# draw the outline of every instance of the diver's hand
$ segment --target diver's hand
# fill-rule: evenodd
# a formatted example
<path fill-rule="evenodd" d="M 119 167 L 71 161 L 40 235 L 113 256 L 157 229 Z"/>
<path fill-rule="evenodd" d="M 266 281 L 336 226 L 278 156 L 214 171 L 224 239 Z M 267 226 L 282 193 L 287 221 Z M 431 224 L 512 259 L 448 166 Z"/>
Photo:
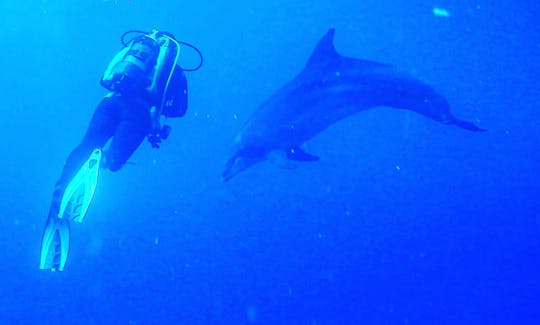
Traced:
<path fill-rule="evenodd" d="M 170 134 L 171 128 L 169 125 L 163 125 L 163 126 L 157 129 L 153 129 L 148 135 L 147 137 L 149 141 L 153 148 L 159 148 L 162 141 L 168 138 L 169 134 Z"/>
<path fill-rule="evenodd" d="M 148 134 L 147 138 L 150 143 L 152 147 L 152 148 L 156 148 L 156 149 L 160 147 L 160 142 L 161 144 L 162 140 L 159 134 L 159 130 L 158 132 L 153 132 L 149 134 Z"/>

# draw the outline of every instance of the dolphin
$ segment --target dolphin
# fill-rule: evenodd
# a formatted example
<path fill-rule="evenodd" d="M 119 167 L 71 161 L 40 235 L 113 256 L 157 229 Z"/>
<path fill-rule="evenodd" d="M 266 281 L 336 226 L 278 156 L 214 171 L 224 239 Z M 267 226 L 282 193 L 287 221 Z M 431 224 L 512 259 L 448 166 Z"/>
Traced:
<path fill-rule="evenodd" d="M 308 140 L 338 121 L 358 112 L 374 107 L 381 106 L 410 110 L 442 123 L 453 125 L 472 131 L 484 131 L 473 123 L 461 120 L 452 115 L 447 100 L 430 86 L 406 73 L 400 71 L 391 65 L 365 60 L 347 57 L 338 54 L 334 46 L 335 29 L 330 29 L 317 44 L 303 71 L 264 102 L 260 106 L 248 120 L 241 132 L 235 137 L 234 153 L 226 164 L 222 179 L 226 181 L 255 164 L 268 159 L 286 168 L 292 161 L 315 161 L 320 158 L 306 152 L 300 147 Z"/>

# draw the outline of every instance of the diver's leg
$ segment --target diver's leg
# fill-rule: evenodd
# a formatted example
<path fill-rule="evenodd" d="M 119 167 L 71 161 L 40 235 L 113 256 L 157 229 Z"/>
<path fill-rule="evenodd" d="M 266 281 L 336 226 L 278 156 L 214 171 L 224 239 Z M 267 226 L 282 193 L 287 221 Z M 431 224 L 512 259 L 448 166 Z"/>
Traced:
<path fill-rule="evenodd" d="M 96 109 L 90 122 L 87 130 L 81 142 L 70 154 L 66 160 L 60 177 L 56 182 L 49 214 L 57 214 L 59 210 L 59 206 L 65 189 L 73 177 L 90 155 L 94 149 L 103 147 L 113 134 L 120 118 L 120 110 L 118 107 L 118 98 L 106 96 L 101 102 Z"/>
<path fill-rule="evenodd" d="M 78 170 L 90 155 L 94 149 L 103 147 L 109 139 L 113 136 L 116 127 L 120 119 L 120 110 L 118 107 L 118 101 L 117 97 L 105 97 L 97 107 L 90 122 L 87 130 L 80 144 L 71 152 L 66 161 L 60 177 L 56 184 L 56 188 L 64 188 Z"/>
<path fill-rule="evenodd" d="M 113 172 L 120 170 L 127 161 L 142 142 L 150 130 L 151 122 L 149 111 L 143 104 L 139 103 L 127 102 L 122 112 L 122 115 L 112 139 L 108 150 L 105 154 L 107 161 L 107 168 Z"/>
<path fill-rule="evenodd" d="M 63 270 L 66 262 L 69 249 L 69 219 L 59 217 L 64 192 L 69 183 L 90 155 L 95 148 L 101 148 L 113 134 L 120 115 L 115 103 L 115 99 L 106 97 L 98 106 L 93 116 L 87 131 L 81 142 L 71 153 L 67 159 L 60 178 L 57 182 L 46 223 L 42 240 L 40 269 Z"/>

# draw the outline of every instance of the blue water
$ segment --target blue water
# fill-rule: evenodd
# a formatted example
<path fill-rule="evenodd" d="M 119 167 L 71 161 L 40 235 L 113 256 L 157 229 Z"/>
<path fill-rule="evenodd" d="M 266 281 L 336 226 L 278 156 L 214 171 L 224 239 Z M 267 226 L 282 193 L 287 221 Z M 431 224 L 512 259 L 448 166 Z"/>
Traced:
<path fill-rule="evenodd" d="M 0 2 L 2 118 L 2 148 L 0 194 L 0 324 L 540 324 L 540 135 L 538 107 L 540 96 L 540 7 L 536 1 L 432 1 L 286 0 L 264 1 L 175 1 L 151 0 L 7 1 Z M 168 120 L 174 131 L 158 151 L 145 142 L 120 173 L 103 172 L 85 224 L 72 225 L 71 253 L 64 273 L 39 270 L 41 236 L 53 187 L 68 153 L 80 141 L 96 105 L 105 93 L 98 82 L 110 58 L 120 47 L 119 36 L 128 29 L 166 29 L 182 40 L 196 44 L 206 56 L 202 70 L 189 74 L 189 109 L 184 119 Z M 447 97 L 456 116 L 476 122 L 489 131 L 475 134 L 409 112 L 380 107 L 342 120 L 307 143 L 308 150 L 322 159 L 289 171 L 263 162 L 224 184 L 219 178 L 236 134 L 258 105 L 301 70 L 317 41 L 331 27 L 336 27 L 336 48 L 341 54 L 393 64 L 434 86 Z M 182 58 L 184 66 L 195 65 L 197 57 L 186 49 Z"/>

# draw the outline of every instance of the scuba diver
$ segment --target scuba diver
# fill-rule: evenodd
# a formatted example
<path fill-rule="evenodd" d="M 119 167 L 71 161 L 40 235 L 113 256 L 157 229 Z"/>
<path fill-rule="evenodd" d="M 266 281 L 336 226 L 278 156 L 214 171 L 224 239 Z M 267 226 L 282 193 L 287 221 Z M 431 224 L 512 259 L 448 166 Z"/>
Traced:
<path fill-rule="evenodd" d="M 109 91 L 96 108 L 88 128 L 80 144 L 71 152 L 66 161 L 60 177 L 56 184 L 42 240 L 40 268 L 60 271 L 64 269 L 69 249 L 70 230 L 69 219 L 82 223 L 96 189 L 99 168 L 106 168 L 114 172 L 120 170 L 146 137 L 154 149 L 159 147 L 161 141 L 167 138 L 171 129 L 168 125 L 161 125 L 161 117 L 182 117 L 187 109 L 187 82 L 184 71 L 196 71 L 202 66 L 203 58 L 201 52 L 190 44 L 176 40 L 171 33 L 154 30 L 152 32 L 128 31 L 122 35 L 121 40 L 124 47 L 110 62 L 101 80 L 101 85 Z M 179 65 L 180 45 L 185 45 L 195 50 L 200 57 L 200 64 L 192 69 L 184 69 Z M 131 34 L 137 35 L 127 41 L 125 37 Z"/>

